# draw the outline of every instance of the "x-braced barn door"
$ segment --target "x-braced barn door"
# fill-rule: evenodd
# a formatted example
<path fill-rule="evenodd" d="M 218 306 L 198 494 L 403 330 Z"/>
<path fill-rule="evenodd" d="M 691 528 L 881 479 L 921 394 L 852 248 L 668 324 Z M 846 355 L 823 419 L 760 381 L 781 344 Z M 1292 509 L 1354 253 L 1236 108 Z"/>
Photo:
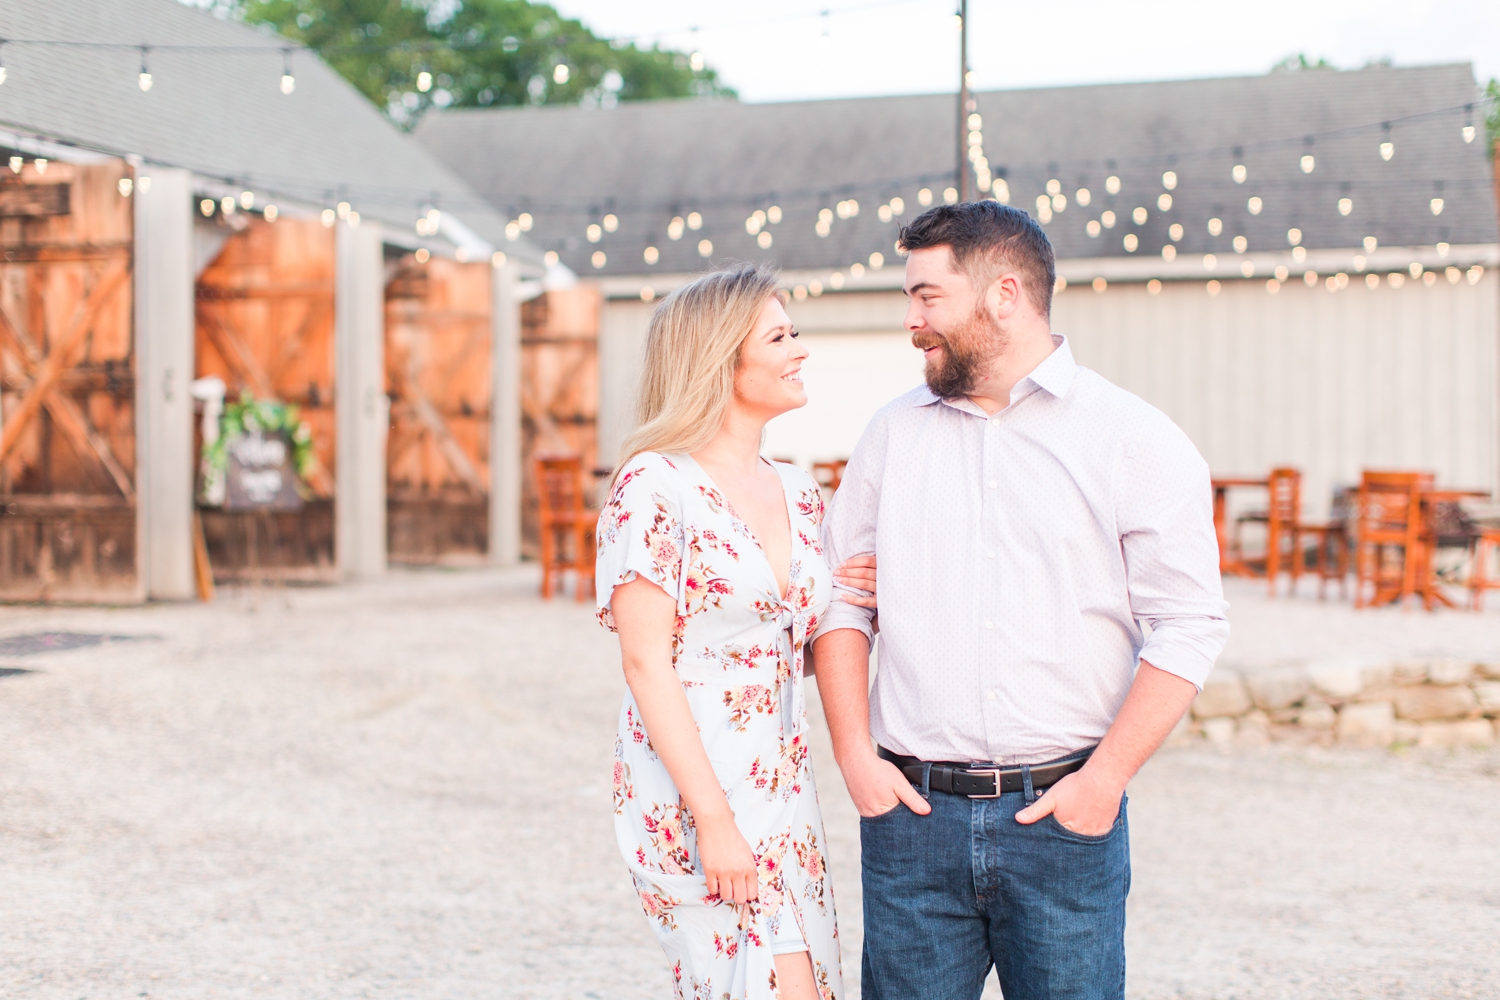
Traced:
<path fill-rule="evenodd" d="M 427 563 L 480 558 L 487 554 L 489 539 L 488 511 L 492 382 L 491 363 L 491 265 L 434 258 L 421 262 L 408 253 L 392 263 L 386 293 L 386 379 L 391 406 L 387 456 L 388 552 L 392 562 Z"/>
<path fill-rule="evenodd" d="M 132 170 L 120 160 L 79 166 L 42 160 L 26 163 L 19 173 L 0 162 L 0 599 L 104 601 L 137 598 L 134 366 L 131 277 L 133 256 Z"/>
<path fill-rule="evenodd" d="M 294 405 L 311 432 L 312 459 L 302 484 L 308 499 L 298 510 L 201 510 L 207 545 L 215 580 L 330 580 L 335 578 L 333 461 L 335 456 L 334 371 L 335 233 L 317 221 L 283 218 L 273 222 L 240 216 L 212 224 L 239 226 L 198 279 L 196 291 L 196 361 L 198 377 L 217 376 L 225 381 L 230 402 L 244 395 Z"/>

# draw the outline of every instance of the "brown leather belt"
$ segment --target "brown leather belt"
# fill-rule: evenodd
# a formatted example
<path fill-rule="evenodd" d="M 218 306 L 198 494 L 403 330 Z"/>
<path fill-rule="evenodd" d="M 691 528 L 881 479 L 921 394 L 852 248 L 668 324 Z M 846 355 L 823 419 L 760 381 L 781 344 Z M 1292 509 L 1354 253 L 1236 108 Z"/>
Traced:
<path fill-rule="evenodd" d="M 880 757 L 895 764 L 912 784 L 920 789 L 923 785 L 923 773 L 930 767 L 926 784 L 929 789 L 972 798 L 994 798 L 1003 793 L 1025 791 L 1025 769 L 1018 767 L 1013 768 L 985 767 L 981 765 L 949 762 L 931 763 L 878 747 Z M 1042 764 L 1029 768 L 1033 791 L 1039 791 L 1051 786 L 1065 776 L 1081 769 L 1094 751 L 1092 747 L 1055 761 Z"/>

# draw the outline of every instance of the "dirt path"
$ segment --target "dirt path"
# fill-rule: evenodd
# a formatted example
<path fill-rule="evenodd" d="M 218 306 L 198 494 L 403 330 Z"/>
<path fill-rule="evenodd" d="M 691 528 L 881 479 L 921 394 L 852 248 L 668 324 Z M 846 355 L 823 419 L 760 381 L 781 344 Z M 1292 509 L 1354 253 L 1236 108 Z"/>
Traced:
<path fill-rule="evenodd" d="M 534 600 L 526 573 L 407 573 L 364 587 L 229 594 L 214 605 L 108 609 L 0 608 L 0 637 L 51 629 L 143 637 L 64 652 L 0 658 L 0 666 L 36 671 L 0 677 L 0 997 L 186 997 L 644 998 L 670 996 L 668 976 L 614 850 L 609 808 L 609 766 L 620 683 L 612 641 L 577 604 Z M 1491 752 L 1406 760 L 1382 753 L 1177 750 L 1159 756 L 1131 790 L 1136 885 L 1131 900 L 1132 997 L 1493 996 L 1500 978 L 1500 758 Z M 824 743 L 814 746 L 851 987 L 858 969 L 858 828 Z"/>

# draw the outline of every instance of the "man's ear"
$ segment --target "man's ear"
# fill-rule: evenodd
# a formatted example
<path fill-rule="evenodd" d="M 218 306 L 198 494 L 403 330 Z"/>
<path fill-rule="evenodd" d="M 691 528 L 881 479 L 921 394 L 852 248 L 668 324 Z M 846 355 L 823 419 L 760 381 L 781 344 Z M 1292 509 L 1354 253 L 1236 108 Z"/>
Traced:
<path fill-rule="evenodd" d="M 1024 293 L 1019 277 L 1015 272 L 1004 271 L 996 278 L 985 292 L 985 302 L 988 312 L 997 319 L 1005 319 L 1014 314 Z"/>

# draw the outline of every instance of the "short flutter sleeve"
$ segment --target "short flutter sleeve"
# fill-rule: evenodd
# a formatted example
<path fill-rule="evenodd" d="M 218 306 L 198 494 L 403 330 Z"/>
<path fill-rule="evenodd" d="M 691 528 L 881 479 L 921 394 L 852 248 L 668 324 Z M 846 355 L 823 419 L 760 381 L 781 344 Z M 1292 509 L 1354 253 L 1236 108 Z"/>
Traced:
<path fill-rule="evenodd" d="M 634 456 L 618 475 L 606 505 L 601 511 L 597 526 L 596 583 L 598 621 L 611 631 L 617 631 L 611 608 L 613 590 L 639 576 L 655 584 L 681 604 L 684 539 L 678 472 L 668 459 L 650 451 Z"/>

